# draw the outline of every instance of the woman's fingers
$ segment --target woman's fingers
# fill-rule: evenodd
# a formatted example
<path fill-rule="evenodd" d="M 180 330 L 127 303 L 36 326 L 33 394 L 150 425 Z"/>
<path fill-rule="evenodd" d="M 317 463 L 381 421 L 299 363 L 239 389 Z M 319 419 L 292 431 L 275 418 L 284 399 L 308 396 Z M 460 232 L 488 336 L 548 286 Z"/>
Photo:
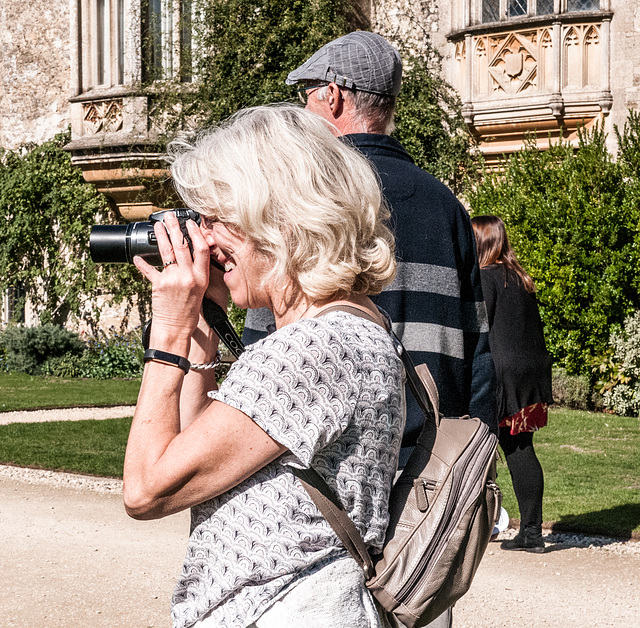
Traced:
<path fill-rule="evenodd" d="M 193 250 L 193 263 L 198 272 L 208 277 L 210 262 L 210 251 L 209 246 L 204 237 L 199 226 L 194 221 L 190 220 L 186 224 L 190 239 L 191 239 Z"/>
<path fill-rule="evenodd" d="M 174 260 L 180 265 L 192 263 L 198 275 L 208 276 L 209 256 L 209 247 L 195 221 L 191 220 L 186 220 L 186 226 L 191 242 L 191 247 L 181 228 L 178 219 L 172 214 L 168 214 L 165 219 L 166 232 L 161 226 L 157 227 L 156 235 L 160 254 L 165 265 Z"/>
<path fill-rule="evenodd" d="M 134 256 L 133 261 L 134 264 L 143 275 L 144 277 L 153 282 L 154 279 L 160 274 L 158 270 L 147 262 L 140 256 Z"/>
<path fill-rule="evenodd" d="M 165 264 L 174 260 L 180 265 L 191 261 L 191 255 L 188 243 L 181 230 L 179 221 L 171 212 L 165 216 L 164 225 L 167 231 L 163 234 L 159 234 L 156 226 L 156 234 L 158 242 L 159 251 Z"/>

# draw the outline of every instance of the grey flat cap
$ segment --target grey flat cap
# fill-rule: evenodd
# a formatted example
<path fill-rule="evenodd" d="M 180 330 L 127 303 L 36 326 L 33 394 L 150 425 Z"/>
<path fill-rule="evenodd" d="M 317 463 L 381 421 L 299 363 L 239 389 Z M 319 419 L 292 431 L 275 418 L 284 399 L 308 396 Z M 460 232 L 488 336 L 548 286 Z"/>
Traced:
<path fill-rule="evenodd" d="M 303 64 L 287 76 L 286 83 L 292 85 L 300 81 L 321 81 L 332 82 L 351 89 L 385 95 L 396 95 L 400 92 L 402 73 L 402 62 L 398 51 L 384 38 L 377 34 L 365 31 L 356 31 L 327 43 Z"/>

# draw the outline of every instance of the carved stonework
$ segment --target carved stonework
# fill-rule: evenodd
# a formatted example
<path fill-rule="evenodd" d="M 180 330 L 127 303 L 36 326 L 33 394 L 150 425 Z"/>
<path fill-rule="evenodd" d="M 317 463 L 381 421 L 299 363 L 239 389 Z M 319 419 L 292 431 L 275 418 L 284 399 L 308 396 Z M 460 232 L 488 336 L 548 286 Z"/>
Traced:
<path fill-rule="evenodd" d="M 530 92 L 538 89 L 538 75 L 540 35 L 537 29 L 523 32 L 516 32 L 508 34 L 487 35 L 476 38 L 475 47 L 475 62 L 474 73 L 476 77 L 474 92 L 475 96 L 516 95 L 526 95 Z M 544 31 L 544 45 L 549 47 L 550 43 L 546 31 Z"/>
<path fill-rule="evenodd" d="M 600 36 L 600 28 L 596 25 L 572 25 L 563 29 L 563 74 L 562 81 L 563 87 L 568 89 L 599 88 L 601 81 Z"/>
<path fill-rule="evenodd" d="M 514 94 L 524 93 L 528 90 L 536 88 L 537 68 L 537 32 L 530 33 L 515 33 L 508 38 L 497 51 L 490 63 L 489 70 L 493 83 L 493 91 Z"/>
<path fill-rule="evenodd" d="M 483 34 L 473 38 L 472 97 L 482 99 L 504 96 L 510 97 L 527 96 L 558 91 L 559 80 L 563 89 L 573 90 L 592 89 L 602 89 L 602 56 L 600 25 L 596 24 L 573 24 L 562 27 L 560 42 L 556 43 L 550 27 L 546 27 L 506 33 Z M 561 79 L 556 79 L 557 73 L 553 68 L 554 50 L 557 46 L 560 50 L 561 66 Z M 456 62 L 461 73 L 464 60 L 456 49 Z"/>
<path fill-rule="evenodd" d="M 92 101 L 83 103 L 83 135 L 94 135 L 103 132 L 115 132 L 122 129 L 123 121 L 123 117 L 122 113 L 123 103 L 122 99 L 105 101 Z"/>

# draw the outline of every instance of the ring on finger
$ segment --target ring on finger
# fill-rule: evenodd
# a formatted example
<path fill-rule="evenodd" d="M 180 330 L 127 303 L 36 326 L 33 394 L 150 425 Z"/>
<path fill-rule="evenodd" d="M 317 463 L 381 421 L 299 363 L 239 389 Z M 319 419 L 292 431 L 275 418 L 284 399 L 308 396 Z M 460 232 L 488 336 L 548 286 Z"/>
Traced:
<path fill-rule="evenodd" d="M 176 262 L 178 261 L 174 259 L 174 260 L 169 261 L 164 263 L 164 267 L 166 267 L 170 265 L 178 263 Z"/>

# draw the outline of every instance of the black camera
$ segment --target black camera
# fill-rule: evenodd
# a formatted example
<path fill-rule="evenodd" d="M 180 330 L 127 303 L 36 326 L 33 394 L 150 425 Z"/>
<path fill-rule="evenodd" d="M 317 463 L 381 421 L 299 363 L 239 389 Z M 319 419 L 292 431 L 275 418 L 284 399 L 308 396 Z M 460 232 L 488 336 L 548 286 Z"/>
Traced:
<path fill-rule="evenodd" d="M 192 247 L 186 224 L 188 220 L 193 220 L 200 226 L 202 216 L 194 210 L 182 208 L 155 212 L 149 217 L 149 221 L 137 222 L 121 225 L 94 225 L 91 230 L 89 245 L 91 258 L 96 263 L 133 263 L 134 256 L 138 255 L 152 265 L 163 266 L 154 231 L 154 223 L 163 221 L 168 213 L 173 213 L 179 221 L 181 229 L 193 255 Z M 236 358 L 243 352 L 244 346 L 230 322 L 224 309 L 206 297 L 203 301 L 203 314 L 208 323 Z M 147 349 L 151 320 L 144 325 L 143 344 Z M 212 256 L 210 263 L 224 273 L 224 268 Z"/>
<path fill-rule="evenodd" d="M 122 225 L 94 225 L 91 230 L 89 245 L 92 260 L 96 263 L 133 263 L 134 256 L 138 255 L 151 265 L 162 266 L 163 262 L 159 253 L 154 228 L 155 222 L 163 222 L 168 213 L 173 213 L 178 220 L 182 231 L 191 249 L 191 243 L 186 224 L 187 220 L 194 220 L 199 226 L 201 221 L 200 214 L 194 210 L 183 208 L 156 211 L 150 216 L 148 221 L 131 223 Z"/>

